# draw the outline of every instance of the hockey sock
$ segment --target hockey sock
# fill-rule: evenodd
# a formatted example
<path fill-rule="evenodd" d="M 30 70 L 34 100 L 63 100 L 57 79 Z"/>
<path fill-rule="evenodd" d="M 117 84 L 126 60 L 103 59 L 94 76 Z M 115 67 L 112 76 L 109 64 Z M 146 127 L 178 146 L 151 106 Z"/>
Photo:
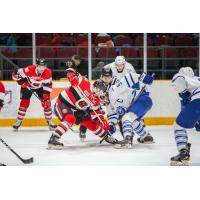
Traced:
<path fill-rule="evenodd" d="M 134 132 L 138 134 L 140 137 L 144 138 L 147 134 L 146 130 L 145 132 L 145 127 L 143 123 L 143 122 L 136 120 L 134 120 L 133 124 L 132 122 Z"/>
<path fill-rule="evenodd" d="M 127 120 L 125 120 L 124 122 L 123 120 L 122 127 L 124 137 L 128 136 L 126 135 L 132 136 L 133 134 L 133 127 L 131 122 Z"/>
<path fill-rule="evenodd" d="M 44 110 L 44 114 L 47 121 L 51 122 L 52 116 L 52 111 L 51 107 L 45 107 Z"/>
<path fill-rule="evenodd" d="M 66 121 L 64 121 L 60 123 L 55 130 L 55 135 L 56 135 L 60 138 L 68 129 L 69 125 Z"/>
<path fill-rule="evenodd" d="M 179 151 L 184 148 L 186 148 L 186 146 L 188 142 L 188 138 L 186 129 L 183 128 L 177 124 L 175 124 L 174 129 L 174 131 L 175 139 L 178 151 Z"/>

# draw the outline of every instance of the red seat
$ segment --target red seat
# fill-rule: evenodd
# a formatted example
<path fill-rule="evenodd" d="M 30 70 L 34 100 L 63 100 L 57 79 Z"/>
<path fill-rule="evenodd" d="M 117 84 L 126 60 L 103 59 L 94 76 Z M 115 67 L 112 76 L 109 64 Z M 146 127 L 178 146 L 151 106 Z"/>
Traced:
<path fill-rule="evenodd" d="M 179 56 L 178 51 L 177 49 L 173 48 L 167 48 L 163 50 L 164 52 L 164 57 L 178 57 Z M 161 53 L 162 55 L 162 52 Z"/>
<path fill-rule="evenodd" d="M 51 58 L 55 57 L 55 53 L 53 49 L 49 48 L 41 48 L 37 51 L 37 55 L 38 57 L 47 58 Z"/>
<path fill-rule="evenodd" d="M 138 56 L 138 50 L 134 48 L 121 48 L 121 50 L 120 55 L 121 55 L 128 58 L 137 58 Z"/>
<path fill-rule="evenodd" d="M 150 58 L 158 58 L 159 56 L 157 49 L 153 48 L 148 48 L 147 51 L 147 57 Z M 143 57 L 143 48 L 140 48 L 139 51 L 139 57 Z"/>
<path fill-rule="evenodd" d="M 162 37 L 158 37 L 155 42 L 155 46 L 165 45 L 172 46 L 173 46 L 174 41 L 173 38 L 166 36 L 160 36 Z"/>
<path fill-rule="evenodd" d="M 36 45 L 47 44 L 49 44 L 50 45 L 51 43 L 51 39 L 47 37 L 42 37 L 40 38 L 36 38 Z"/>
<path fill-rule="evenodd" d="M 103 43 L 111 39 L 110 36 L 97 36 L 95 40 L 95 44 L 98 45 L 99 43 Z"/>
<path fill-rule="evenodd" d="M 68 58 L 74 55 L 75 54 L 77 54 L 77 49 L 75 48 L 61 48 L 57 49 L 57 57 L 62 58 Z"/>
<path fill-rule="evenodd" d="M 10 49 L 6 49 L 1 52 L 4 56 L 9 57 L 14 57 L 14 55 L 11 51 Z"/>
<path fill-rule="evenodd" d="M 198 49 L 196 48 L 185 48 L 187 49 L 182 49 L 180 53 L 180 56 L 183 57 L 198 57 Z"/>
<path fill-rule="evenodd" d="M 135 40 L 135 46 L 143 46 L 143 36 L 138 35 Z"/>
<path fill-rule="evenodd" d="M 78 54 L 82 57 L 87 58 L 88 56 L 88 48 L 79 48 L 78 50 Z M 92 56 L 93 58 L 96 57 L 96 52 L 94 48 L 92 50 Z"/>
<path fill-rule="evenodd" d="M 193 40 L 191 38 L 187 37 L 179 37 L 175 39 L 175 46 L 193 46 Z"/>
<path fill-rule="evenodd" d="M 84 42 L 88 42 L 88 36 L 86 35 L 78 35 L 75 41 L 75 45 L 78 46 L 80 43 Z"/>
<path fill-rule="evenodd" d="M 21 49 L 17 49 L 16 56 L 16 57 L 23 58 L 32 58 L 32 49 L 28 48 L 25 48 Z"/>
<path fill-rule="evenodd" d="M 128 45 L 132 46 L 133 42 L 131 38 L 129 37 L 128 37 L 121 36 L 117 37 L 115 44 L 115 46 L 121 46 L 126 44 L 130 44 Z"/>
<path fill-rule="evenodd" d="M 114 58 L 118 55 L 117 54 L 115 50 L 115 48 L 105 47 L 107 48 L 100 48 L 98 53 L 98 57 L 101 58 Z"/>

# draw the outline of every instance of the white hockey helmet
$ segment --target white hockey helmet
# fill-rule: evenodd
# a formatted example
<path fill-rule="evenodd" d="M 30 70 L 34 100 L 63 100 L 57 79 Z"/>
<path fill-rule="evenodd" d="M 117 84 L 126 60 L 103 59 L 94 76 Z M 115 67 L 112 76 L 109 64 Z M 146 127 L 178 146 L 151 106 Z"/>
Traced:
<path fill-rule="evenodd" d="M 117 65 L 121 65 L 126 63 L 125 57 L 123 56 L 117 56 L 115 59 L 115 64 Z"/>
<path fill-rule="evenodd" d="M 189 77 L 194 77 L 194 72 L 192 68 L 190 67 L 182 67 L 181 69 L 180 67 L 179 73 L 185 75 Z"/>

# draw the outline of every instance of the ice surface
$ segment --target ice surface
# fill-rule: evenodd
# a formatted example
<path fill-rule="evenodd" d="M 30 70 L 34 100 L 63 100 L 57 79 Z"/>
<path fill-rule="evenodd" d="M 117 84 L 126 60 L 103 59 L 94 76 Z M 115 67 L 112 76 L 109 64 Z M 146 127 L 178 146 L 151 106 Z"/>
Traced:
<path fill-rule="evenodd" d="M 62 141 L 65 145 L 64 150 L 46 150 L 48 140 L 51 134 L 47 127 L 23 127 L 17 132 L 13 132 L 12 128 L 0 128 L 0 136 L 22 157 L 26 159 L 30 157 L 34 157 L 34 163 L 29 165 L 43 166 L 42 165 L 48 166 L 49 165 L 59 166 L 64 165 L 126 165 L 147 166 L 168 166 L 169 164 L 170 157 L 176 155 L 177 151 L 174 139 L 173 128 L 172 126 L 149 126 L 148 129 L 156 141 L 154 144 L 139 144 L 136 140 L 136 136 L 134 139 L 134 149 L 115 149 L 112 145 L 105 143 L 99 145 L 99 138 L 88 131 L 86 141 L 81 143 L 80 141 L 78 133 L 68 132 L 62 137 Z M 200 134 L 192 130 L 189 133 L 189 140 L 192 144 L 191 151 L 191 160 L 190 165 L 200 165 Z M 24 165 L 23 163 L 0 142 L 0 163 L 13 166 Z M 116 133 L 116 137 L 120 139 L 121 137 L 120 133 Z M 77 126 L 72 128 L 78 130 Z"/>

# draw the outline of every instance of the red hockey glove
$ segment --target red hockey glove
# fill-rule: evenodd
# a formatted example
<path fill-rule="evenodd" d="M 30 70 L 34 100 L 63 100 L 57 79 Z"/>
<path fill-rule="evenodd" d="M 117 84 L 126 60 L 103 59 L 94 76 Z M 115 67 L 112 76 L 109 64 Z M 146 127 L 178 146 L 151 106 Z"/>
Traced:
<path fill-rule="evenodd" d="M 73 73 L 69 73 L 68 72 L 67 77 L 73 87 L 78 86 L 79 82 L 79 80 L 77 76 Z"/>

